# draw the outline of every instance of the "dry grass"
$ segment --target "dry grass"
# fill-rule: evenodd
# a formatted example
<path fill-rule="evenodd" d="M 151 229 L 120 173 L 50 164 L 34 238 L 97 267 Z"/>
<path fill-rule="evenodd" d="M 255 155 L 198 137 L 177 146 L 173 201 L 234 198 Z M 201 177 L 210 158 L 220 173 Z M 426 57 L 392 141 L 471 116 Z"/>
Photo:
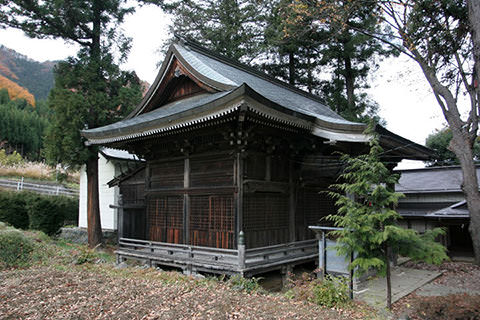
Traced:
<path fill-rule="evenodd" d="M 51 173 L 53 169 L 47 165 L 43 163 L 24 162 L 26 163 L 12 166 L 0 166 L 0 176 L 13 177 L 22 177 L 39 180 L 51 180 Z"/>
<path fill-rule="evenodd" d="M 7 177 L 23 177 L 27 179 L 52 181 L 55 180 L 55 168 L 51 167 L 44 163 L 36 162 L 24 162 L 24 163 L 11 166 L 6 166 L 0 165 L 0 176 Z M 70 182 L 79 183 L 80 175 L 78 171 L 73 172 L 68 172 L 68 176 L 67 181 Z"/>

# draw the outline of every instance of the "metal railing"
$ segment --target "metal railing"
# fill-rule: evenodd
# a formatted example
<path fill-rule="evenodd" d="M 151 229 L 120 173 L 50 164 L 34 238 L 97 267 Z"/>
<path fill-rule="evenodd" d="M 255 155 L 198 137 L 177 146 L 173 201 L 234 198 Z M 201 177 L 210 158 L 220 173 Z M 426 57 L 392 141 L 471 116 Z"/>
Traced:
<path fill-rule="evenodd" d="M 20 180 L 16 180 L 0 179 L 0 187 L 14 190 L 19 191 L 25 190 L 43 194 L 56 195 L 60 195 L 72 197 L 79 197 L 79 190 L 74 190 L 58 185 L 41 184 L 35 183 L 25 182 L 23 178 Z"/>

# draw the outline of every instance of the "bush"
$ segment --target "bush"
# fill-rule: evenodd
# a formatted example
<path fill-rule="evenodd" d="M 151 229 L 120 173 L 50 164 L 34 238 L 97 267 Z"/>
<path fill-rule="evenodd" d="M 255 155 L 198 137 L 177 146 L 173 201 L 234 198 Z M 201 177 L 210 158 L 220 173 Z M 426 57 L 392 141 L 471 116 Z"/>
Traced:
<path fill-rule="evenodd" d="M 349 296 L 349 292 L 348 279 L 344 277 L 336 277 L 329 275 L 327 275 L 324 280 L 318 282 L 313 285 L 313 302 L 319 305 L 322 305 L 327 307 L 331 307 L 345 304 L 350 300 Z"/>
<path fill-rule="evenodd" d="M 71 198 L 63 196 L 57 196 L 55 197 L 51 197 L 57 207 L 57 210 L 63 212 L 64 220 L 63 224 L 67 223 L 69 224 L 73 224 L 77 225 L 78 221 L 79 207 L 79 201 L 75 198 Z"/>
<path fill-rule="evenodd" d="M 29 226 L 29 222 L 24 193 L 6 192 L 0 192 L 0 220 L 11 225 L 16 228 L 25 229 Z"/>
<path fill-rule="evenodd" d="M 29 225 L 30 229 L 38 230 L 42 231 L 48 235 L 55 235 L 62 226 L 64 221 L 64 213 L 61 209 L 56 200 L 51 197 L 40 196 L 34 201 L 28 205 Z"/>
<path fill-rule="evenodd" d="M 480 295 L 473 296 L 465 294 L 453 294 L 446 296 L 422 297 L 417 300 L 415 307 L 415 318 L 430 320 L 436 319 L 440 320 L 447 319 L 480 319 Z"/>
<path fill-rule="evenodd" d="M 8 228 L 0 231 L 0 269 L 16 267 L 22 267 L 28 265 L 31 260 L 34 245 L 32 241 L 17 230 Z"/>
<path fill-rule="evenodd" d="M 311 275 L 304 273 L 301 278 L 291 282 L 289 290 L 284 294 L 289 298 L 300 300 L 306 300 L 322 306 L 331 307 L 344 305 L 350 301 L 349 292 L 348 279 L 344 277 L 335 277 L 330 275 L 326 275 L 325 279 L 318 279 Z"/>
<path fill-rule="evenodd" d="M 252 293 L 254 292 L 261 291 L 261 287 L 259 283 L 258 284 L 259 279 L 254 277 L 250 278 L 245 278 L 239 275 L 234 275 L 228 280 L 228 284 L 232 289 L 240 291 L 244 291 L 248 293 Z"/>
<path fill-rule="evenodd" d="M 19 165 L 23 163 L 24 161 L 21 155 L 19 154 L 15 151 L 11 154 L 7 155 L 4 149 L 0 149 L 0 165 L 5 166 L 10 166 Z"/>
<path fill-rule="evenodd" d="M 53 196 L 41 195 L 29 192 L 0 192 L 0 220 L 11 225 L 16 228 L 24 229 L 29 228 L 42 231 L 49 235 L 53 235 L 57 233 L 59 229 L 63 226 L 65 222 L 70 223 L 76 223 L 78 220 L 78 199 L 71 198 L 60 196 Z"/>

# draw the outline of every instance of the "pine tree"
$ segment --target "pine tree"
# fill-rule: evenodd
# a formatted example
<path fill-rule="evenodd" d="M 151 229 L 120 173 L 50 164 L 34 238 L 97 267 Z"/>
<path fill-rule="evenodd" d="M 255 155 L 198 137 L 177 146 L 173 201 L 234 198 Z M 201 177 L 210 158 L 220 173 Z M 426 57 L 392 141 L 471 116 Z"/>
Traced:
<path fill-rule="evenodd" d="M 130 42 L 121 32 L 120 25 L 126 15 L 134 12 L 135 8 L 126 4 L 127 0 L 84 0 L 74 1 L 60 0 L 28 1 L 15 0 L 0 2 L 0 25 L 21 29 L 30 37 L 39 38 L 57 38 L 78 43 L 81 48 L 76 58 L 67 62 L 68 67 L 58 68 L 60 75 L 64 68 L 79 76 L 77 80 L 64 76 L 66 86 L 57 86 L 57 96 L 52 98 L 59 117 L 55 123 L 57 130 L 66 130 L 61 134 L 53 128 L 49 136 L 57 138 L 50 143 L 56 144 L 61 151 L 55 152 L 50 149 L 49 154 L 61 155 L 63 160 L 78 164 L 82 161 L 86 164 L 88 197 L 87 204 L 88 236 L 89 247 L 94 247 L 102 242 L 99 207 L 98 182 L 98 157 L 97 148 L 83 146 L 83 140 L 79 136 L 78 131 L 86 127 L 91 128 L 101 126 L 116 120 L 114 116 L 121 104 L 125 111 L 126 105 L 118 103 L 117 97 L 121 98 L 122 91 L 116 84 L 116 77 L 111 78 L 112 72 L 116 67 L 113 51 L 121 62 L 129 52 Z M 63 128 L 58 126 L 70 113 L 73 117 L 72 123 Z M 160 3 L 160 0 L 138 0 L 137 3 Z M 67 95 L 64 90 L 70 90 L 78 94 Z M 71 103 L 58 106 L 57 102 Z M 81 106 L 81 112 L 73 109 Z"/>
<path fill-rule="evenodd" d="M 328 79 L 320 82 L 317 90 L 331 108 L 348 120 L 367 122 L 372 118 L 379 122 L 378 105 L 366 94 L 365 89 L 370 88 L 366 78 L 377 68 L 377 64 L 380 59 L 394 54 L 398 54 L 396 50 L 384 45 L 381 41 L 366 35 L 358 30 L 374 30 L 378 32 L 382 31 L 388 34 L 388 29 L 382 28 L 378 18 L 379 12 L 375 2 L 331 0 L 323 1 L 295 1 L 290 5 L 292 14 L 298 18 L 289 22 L 285 29 L 288 34 L 297 39 L 305 36 L 306 28 L 298 28 L 296 21 L 301 20 L 310 21 L 314 29 L 309 31 L 311 40 L 316 44 L 317 68 L 323 72 L 329 74 Z"/>
<path fill-rule="evenodd" d="M 371 269 L 378 270 L 380 274 L 386 274 L 387 284 L 387 308 L 391 308 L 390 256 L 394 253 L 409 257 L 415 260 L 423 260 L 429 263 L 440 263 L 447 258 L 444 247 L 434 240 L 445 232 L 440 229 L 430 230 L 421 235 L 414 230 L 400 227 L 396 224 L 401 217 L 394 209 L 403 194 L 394 192 L 394 186 L 400 176 L 392 173 L 381 160 L 383 149 L 379 146 L 378 138 L 373 134 L 373 130 L 369 129 L 368 133 L 373 136 L 370 145 L 370 153 L 354 157 L 343 155 L 342 160 L 345 164 L 344 173 L 339 177 L 345 182 L 331 186 L 335 190 L 329 194 L 336 199 L 336 204 L 339 208 L 337 215 L 331 215 L 327 217 L 337 226 L 344 229 L 332 232 L 339 237 L 337 248 L 339 254 L 348 257 L 354 254 L 355 258 L 350 266 L 355 272 L 360 274 Z"/>
<path fill-rule="evenodd" d="M 171 29 L 172 33 L 197 41 L 208 48 L 227 57 L 247 63 L 250 63 L 258 54 L 261 42 L 263 38 L 261 26 L 259 24 L 263 17 L 262 7 L 258 5 L 255 1 L 247 0 L 176 0 L 163 7 L 168 12 L 173 14 L 174 18 Z"/>

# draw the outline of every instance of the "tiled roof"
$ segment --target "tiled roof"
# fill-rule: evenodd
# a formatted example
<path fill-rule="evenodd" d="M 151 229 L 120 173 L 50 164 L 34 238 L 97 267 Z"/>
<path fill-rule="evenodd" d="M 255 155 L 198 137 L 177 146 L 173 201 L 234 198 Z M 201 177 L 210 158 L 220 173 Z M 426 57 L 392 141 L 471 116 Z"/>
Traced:
<path fill-rule="evenodd" d="M 175 48 L 190 65 L 207 78 L 229 85 L 239 86 L 245 83 L 262 95 L 268 99 L 288 109 L 316 117 L 329 122 L 349 124 L 352 125 L 364 125 L 345 120 L 327 106 L 321 102 L 319 97 L 310 94 L 297 89 L 246 66 L 234 62 L 221 56 L 215 55 L 211 52 L 193 44 L 187 45 L 174 44 Z"/>
<path fill-rule="evenodd" d="M 443 192 L 461 192 L 462 174 L 461 168 L 458 166 L 452 166 L 450 167 L 434 167 L 417 169 L 401 170 L 396 172 L 401 173 L 401 176 L 399 182 L 396 186 L 396 191 L 404 193 L 420 193 Z M 477 175 L 480 179 L 480 167 L 477 167 Z"/>

